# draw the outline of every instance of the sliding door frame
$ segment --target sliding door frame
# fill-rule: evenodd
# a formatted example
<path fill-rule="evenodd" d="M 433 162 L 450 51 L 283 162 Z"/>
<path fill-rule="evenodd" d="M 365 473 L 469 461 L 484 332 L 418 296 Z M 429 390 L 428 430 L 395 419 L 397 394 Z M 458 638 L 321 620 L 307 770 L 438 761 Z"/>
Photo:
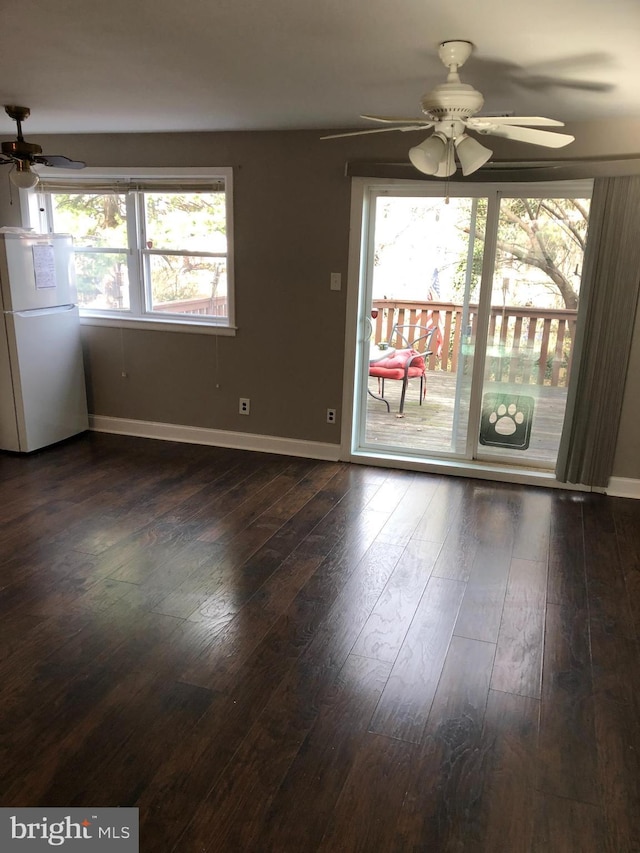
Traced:
<path fill-rule="evenodd" d="M 487 318 L 491 300 L 491 284 L 495 259 L 500 197 L 549 197 L 567 195 L 591 194 L 592 180 L 509 184 L 421 181 L 357 177 L 352 179 L 349 256 L 347 282 L 346 330 L 342 412 L 341 459 L 358 463 L 462 475 L 520 483 L 531 483 L 566 488 L 567 484 L 558 482 L 553 472 L 525 468 L 497 460 L 483 461 L 453 458 L 449 455 L 422 457 L 359 448 L 361 436 L 356 433 L 358 425 L 354 420 L 358 403 L 361 412 L 366 410 L 366 390 L 363 340 L 368 336 L 365 305 L 367 279 L 372 272 L 367 268 L 371 257 L 370 245 L 373 238 L 372 217 L 375 213 L 375 199 L 379 194 L 437 197 L 487 198 L 486 250 L 483 255 L 478 328 L 475 344 L 470 419 L 467 440 L 467 456 L 475 453 L 481 410 L 480 406 L 488 330 Z"/>

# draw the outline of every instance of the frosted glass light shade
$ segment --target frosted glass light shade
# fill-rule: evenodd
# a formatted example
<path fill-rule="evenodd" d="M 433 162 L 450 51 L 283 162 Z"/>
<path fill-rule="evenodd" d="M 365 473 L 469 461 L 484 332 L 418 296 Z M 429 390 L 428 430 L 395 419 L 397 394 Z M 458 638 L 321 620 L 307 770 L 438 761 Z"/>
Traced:
<path fill-rule="evenodd" d="M 454 174 L 457 168 L 454 153 L 453 142 L 449 139 L 434 177 L 443 178 L 447 178 Z"/>
<path fill-rule="evenodd" d="M 447 138 L 438 133 L 434 133 L 419 145 L 414 147 L 409 150 L 409 158 L 416 169 L 425 174 L 431 175 L 435 175 L 440 165 L 441 160 L 445 153 L 447 145 Z"/>
<path fill-rule="evenodd" d="M 14 186 L 23 189 L 28 189 L 36 186 L 38 182 L 39 178 L 37 174 L 31 170 L 29 163 L 26 163 L 19 161 L 11 171 L 9 177 Z"/>
<path fill-rule="evenodd" d="M 492 155 L 492 151 L 481 144 L 476 140 L 462 133 L 455 141 L 456 152 L 461 165 L 462 171 L 465 176 L 473 173 L 488 161 Z"/>

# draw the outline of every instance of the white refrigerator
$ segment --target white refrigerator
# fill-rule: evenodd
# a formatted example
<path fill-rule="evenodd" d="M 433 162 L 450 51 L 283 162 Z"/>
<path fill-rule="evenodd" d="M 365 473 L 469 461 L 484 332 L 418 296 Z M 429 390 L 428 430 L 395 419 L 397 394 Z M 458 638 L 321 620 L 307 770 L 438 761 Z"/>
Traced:
<path fill-rule="evenodd" d="M 6 232 L 0 234 L 0 449 L 21 452 L 29 452 L 49 445 L 89 429 L 78 310 L 73 269 L 72 238 L 67 235 L 42 235 Z"/>

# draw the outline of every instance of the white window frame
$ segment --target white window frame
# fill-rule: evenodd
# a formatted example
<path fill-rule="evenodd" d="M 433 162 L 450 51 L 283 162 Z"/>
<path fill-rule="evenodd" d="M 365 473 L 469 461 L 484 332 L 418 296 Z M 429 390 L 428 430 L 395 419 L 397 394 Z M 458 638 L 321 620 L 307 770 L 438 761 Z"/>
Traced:
<path fill-rule="evenodd" d="M 127 201 L 127 227 L 129 234 L 128 254 L 132 259 L 134 251 L 131 247 L 137 246 L 133 275 L 130 269 L 130 307 L 127 311 L 89 310 L 80 308 L 80 322 L 84 325 L 223 335 L 236 335 L 235 314 L 233 195 L 233 171 L 231 167 L 157 169 L 149 168 L 129 169 L 88 167 L 75 173 L 65 169 L 48 168 L 42 171 L 43 176 L 60 179 L 81 189 L 83 184 L 90 185 L 100 181 L 111 181 L 122 185 L 125 192 L 128 184 L 134 185 L 138 182 L 151 181 L 158 183 L 166 182 L 168 193 L 180 180 L 201 185 L 205 193 L 213 180 L 225 179 L 226 231 L 227 242 L 226 263 L 228 316 L 224 318 L 210 316 L 169 314 L 161 316 L 145 309 L 149 295 L 142 290 L 149 285 L 140 267 L 148 261 L 145 252 L 139 248 L 139 235 L 133 234 L 140 225 L 140 216 L 137 210 L 133 219 L 128 215 L 135 202 L 135 196 Z M 23 225 L 43 234 L 52 231 L 50 198 L 43 205 L 37 186 L 31 190 L 21 191 Z"/>

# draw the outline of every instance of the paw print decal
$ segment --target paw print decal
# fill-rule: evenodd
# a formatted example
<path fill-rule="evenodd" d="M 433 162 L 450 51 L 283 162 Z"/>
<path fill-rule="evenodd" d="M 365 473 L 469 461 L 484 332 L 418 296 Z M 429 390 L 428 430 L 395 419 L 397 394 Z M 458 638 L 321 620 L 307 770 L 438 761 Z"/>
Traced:
<path fill-rule="evenodd" d="M 513 449 L 526 450 L 529 446 L 530 437 L 534 406 L 534 398 L 522 395 L 500 394 L 489 393 L 484 395 L 479 441 L 483 445 Z"/>
<path fill-rule="evenodd" d="M 489 422 L 494 425 L 495 432 L 502 436 L 513 435 L 516 431 L 518 426 L 524 422 L 524 416 L 523 412 L 518 410 L 515 404 L 511 403 L 507 406 L 501 402 L 498 406 L 496 411 L 492 411 L 489 416 Z"/>

